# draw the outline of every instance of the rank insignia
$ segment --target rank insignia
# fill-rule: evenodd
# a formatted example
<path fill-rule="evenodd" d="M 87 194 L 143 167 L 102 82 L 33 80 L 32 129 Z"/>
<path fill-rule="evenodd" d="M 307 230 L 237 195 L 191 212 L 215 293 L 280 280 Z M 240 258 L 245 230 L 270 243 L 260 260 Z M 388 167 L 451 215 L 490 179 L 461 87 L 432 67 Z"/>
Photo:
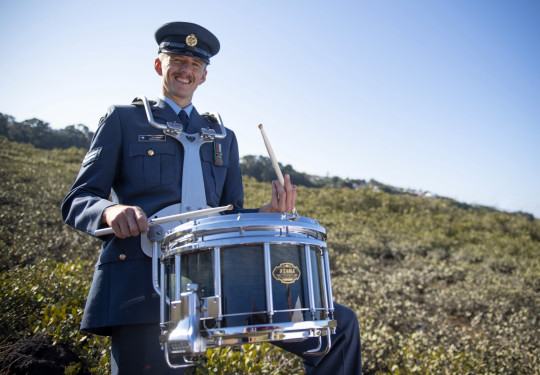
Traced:
<path fill-rule="evenodd" d="M 221 166 L 223 165 L 223 161 L 222 144 L 218 142 L 214 142 L 214 161 L 216 166 Z"/>
<path fill-rule="evenodd" d="M 193 47 L 192 48 L 196 46 L 198 41 L 195 35 L 193 34 L 191 34 L 186 37 L 186 43 L 189 47 Z"/>
<path fill-rule="evenodd" d="M 88 151 L 83 161 L 82 162 L 82 166 L 84 167 L 99 159 L 101 151 L 102 151 L 102 147 L 98 147 Z"/>

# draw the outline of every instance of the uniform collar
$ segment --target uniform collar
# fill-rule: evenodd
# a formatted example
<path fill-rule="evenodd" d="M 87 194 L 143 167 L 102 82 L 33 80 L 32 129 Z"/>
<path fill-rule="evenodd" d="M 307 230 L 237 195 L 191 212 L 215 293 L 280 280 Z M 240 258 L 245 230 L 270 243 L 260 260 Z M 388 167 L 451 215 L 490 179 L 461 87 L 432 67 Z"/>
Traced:
<path fill-rule="evenodd" d="M 184 110 L 187 114 L 188 118 L 192 117 L 191 116 L 191 113 L 193 109 L 194 108 L 192 104 L 189 104 L 187 107 L 183 108 L 178 105 L 173 101 L 167 97 L 160 94 L 159 98 L 163 100 L 173 109 L 176 114 L 179 114 L 181 110 Z"/>

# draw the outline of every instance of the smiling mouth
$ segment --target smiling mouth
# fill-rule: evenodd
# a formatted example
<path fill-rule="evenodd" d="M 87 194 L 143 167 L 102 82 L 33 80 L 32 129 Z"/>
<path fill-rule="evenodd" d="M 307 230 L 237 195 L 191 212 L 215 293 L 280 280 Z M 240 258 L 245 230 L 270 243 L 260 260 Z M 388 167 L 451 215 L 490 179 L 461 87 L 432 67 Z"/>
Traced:
<path fill-rule="evenodd" d="M 184 84 L 191 84 L 192 82 L 192 80 L 188 78 L 183 76 L 178 75 L 174 77 L 176 81 L 177 81 Z"/>

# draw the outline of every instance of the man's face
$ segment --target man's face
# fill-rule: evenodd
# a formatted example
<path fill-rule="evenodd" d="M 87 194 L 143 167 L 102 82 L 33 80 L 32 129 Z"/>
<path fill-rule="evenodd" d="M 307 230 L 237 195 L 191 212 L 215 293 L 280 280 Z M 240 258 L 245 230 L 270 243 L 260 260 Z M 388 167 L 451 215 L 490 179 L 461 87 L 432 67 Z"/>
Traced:
<path fill-rule="evenodd" d="M 207 73 L 206 68 L 207 64 L 203 61 L 189 56 L 170 54 L 165 54 L 155 60 L 155 70 L 162 78 L 162 93 L 182 107 L 191 104 L 193 94 L 199 85 L 205 82 Z"/>

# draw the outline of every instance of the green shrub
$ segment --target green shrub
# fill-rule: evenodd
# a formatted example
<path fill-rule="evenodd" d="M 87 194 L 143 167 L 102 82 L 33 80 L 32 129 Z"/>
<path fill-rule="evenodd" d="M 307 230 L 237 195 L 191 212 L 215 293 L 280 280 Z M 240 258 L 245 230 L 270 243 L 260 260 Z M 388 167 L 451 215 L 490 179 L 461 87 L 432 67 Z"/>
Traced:
<path fill-rule="evenodd" d="M 9 270 L 2 273 L 0 280 L 0 295 L 2 299 L 0 310 L 0 326 L 2 334 L 2 343 L 10 343 L 29 335 L 45 335 L 50 337 L 54 343 L 60 343 L 67 344 L 80 359 L 81 364 L 74 364 L 73 369 L 85 369 L 91 373 L 104 374 L 108 372 L 109 367 L 109 360 L 108 349 L 111 341 L 107 338 L 85 334 L 79 331 L 79 327 L 83 312 L 85 299 L 89 288 L 93 267 L 89 262 L 76 259 L 68 263 L 60 263 L 45 259 L 33 265 L 21 266 L 16 266 Z"/>
<path fill-rule="evenodd" d="M 226 347 L 221 349 L 207 350 L 207 358 L 206 363 L 198 367 L 196 372 L 198 375 L 217 374 L 229 375 L 240 374 L 258 374 L 285 375 L 304 374 L 304 369 L 300 358 L 286 352 L 281 349 L 267 343 L 257 345 L 253 344 L 245 345 L 239 348 Z"/>
<path fill-rule="evenodd" d="M 367 189 L 351 190 L 299 187 L 297 209 L 300 215 L 317 219 L 327 229 L 334 298 L 354 310 L 359 318 L 365 374 L 540 374 L 540 221 L 527 214 L 503 212 L 488 208 L 467 205 L 447 199 L 391 194 Z M 47 335 L 57 342 L 68 344 L 81 360 L 66 369 L 68 373 L 106 374 L 109 370 L 109 339 L 79 333 L 78 328 L 100 242 L 67 227 L 60 219 L 59 206 L 77 172 L 85 150 L 37 150 L 30 146 L 11 143 L 0 137 L 0 154 L 4 161 L 0 168 L 0 241 L 2 273 L 0 279 L 0 342 L 4 346 L 29 335 Z M 198 374 L 230 373 L 281 374 L 303 373 L 301 360 L 269 344 L 209 350 L 207 362 L 196 368 Z M 246 207 L 256 207 L 266 203 L 270 196 L 270 185 L 245 178 Z"/>

